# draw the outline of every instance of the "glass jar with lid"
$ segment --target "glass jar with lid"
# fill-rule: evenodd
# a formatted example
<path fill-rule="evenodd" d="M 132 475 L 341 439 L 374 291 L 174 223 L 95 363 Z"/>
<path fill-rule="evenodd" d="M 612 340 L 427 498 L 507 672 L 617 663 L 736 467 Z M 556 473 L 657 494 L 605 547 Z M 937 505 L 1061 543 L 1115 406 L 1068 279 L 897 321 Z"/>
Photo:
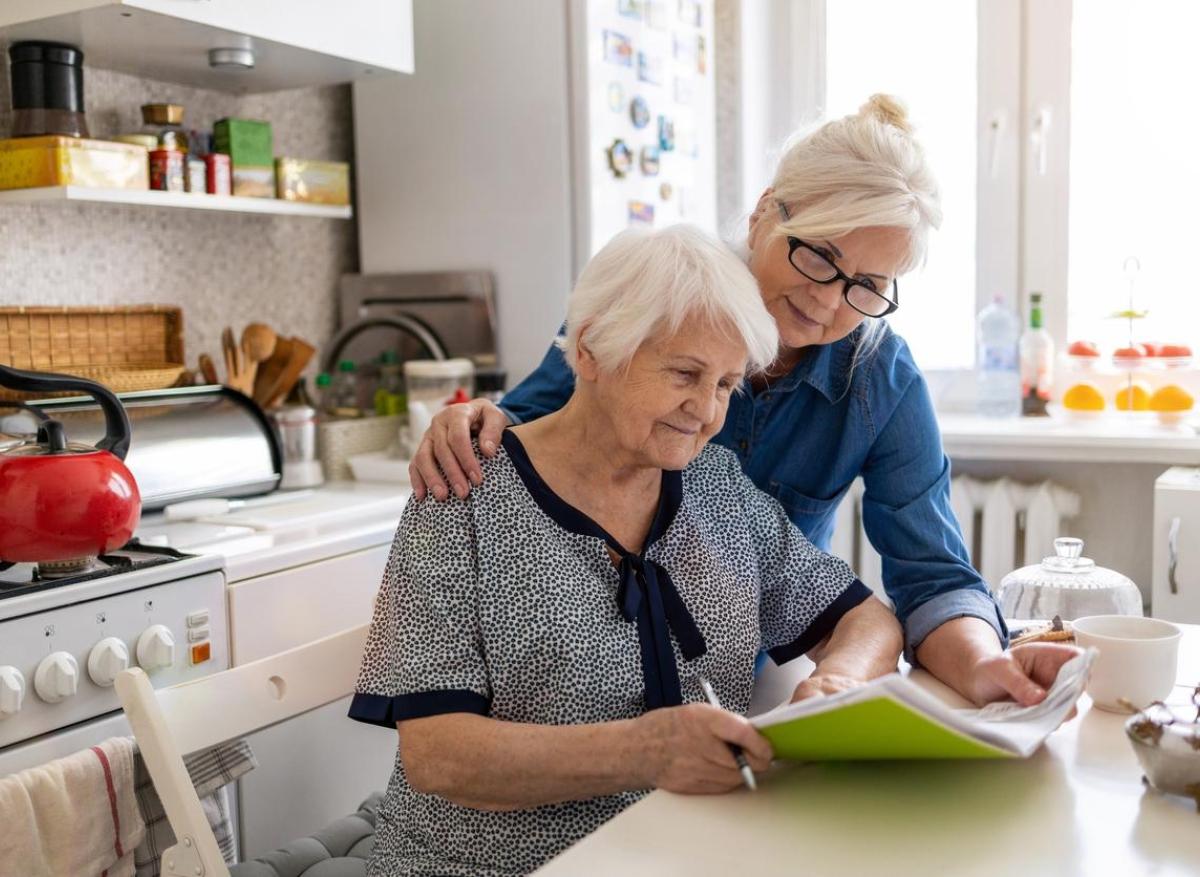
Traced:
<path fill-rule="evenodd" d="M 1079 538 L 1061 537 L 1054 540 L 1055 556 L 1044 558 L 1041 563 L 1023 567 L 1005 576 L 1000 585 L 998 596 L 1002 615 L 1010 619 L 1050 619 L 1057 615 L 1067 621 L 1086 616 L 1114 614 L 1138 616 L 1144 615 L 1141 592 L 1133 581 L 1119 572 L 1097 566 L 1093 560 L 1082 556 L 1084 542 Z"/>

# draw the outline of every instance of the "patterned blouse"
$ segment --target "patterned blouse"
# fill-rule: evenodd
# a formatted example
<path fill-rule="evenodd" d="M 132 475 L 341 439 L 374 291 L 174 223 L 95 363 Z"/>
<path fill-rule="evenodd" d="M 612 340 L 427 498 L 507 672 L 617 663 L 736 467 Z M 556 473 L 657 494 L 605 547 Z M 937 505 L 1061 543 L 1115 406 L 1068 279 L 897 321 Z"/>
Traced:
<path fill-rule="evenodd" d="M 350 716 L 393 730 L 398 721 L 464 711 L 504 721 L 557 725 L 633 719 L 651 708 L 705 700 L 696 678 L 708 678 L 725 708 L 744 714 L 752 694 L 755 657 L 761 647 L 779 664 L 805 653 L 828 634 L 843 615 L 871 595 L 845 563 L 812 547 L 775 500 L 754 487 L 731 452 L 711 443 L 684 471 L 664 471 L 659 506 L 642 554 L 630 554 L 592 520 L 557 496 L 535 471 L 519 439 L 508 429 L 497 456 L 483 462 L 484 482 L 464 500 L 409 502 L 403 514 L 377 599 Z M 470 809 L 409 787 L 400 752 L 378 818 L 369 876 L 527 874 L 647 793 L 639 791 L 505 812 Z M 622 559 L 614 566 L 606 545 Z"/>

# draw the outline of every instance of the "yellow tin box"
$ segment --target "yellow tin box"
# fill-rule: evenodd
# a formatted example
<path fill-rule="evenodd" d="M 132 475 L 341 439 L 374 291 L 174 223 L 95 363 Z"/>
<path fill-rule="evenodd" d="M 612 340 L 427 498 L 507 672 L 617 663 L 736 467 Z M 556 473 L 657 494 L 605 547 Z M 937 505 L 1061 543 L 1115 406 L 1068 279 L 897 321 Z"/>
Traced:
<path fill-rule="evenodd" d="M 335 205 L 346 205 L 350 204 L 349 187 L 349 165 L 343 162 L 321 161 L 281 157 L 276 159 L 276 182 L 278 198 L 293 201 Z"/>
<path fill-rule="evenodd" d="M 58 136 L 42 136 L 0 140 L 0 190 L 74 185 L 88 187 L 144 190 L 149 188 L 148 152 L 144 147 L 125 143 Z"/>

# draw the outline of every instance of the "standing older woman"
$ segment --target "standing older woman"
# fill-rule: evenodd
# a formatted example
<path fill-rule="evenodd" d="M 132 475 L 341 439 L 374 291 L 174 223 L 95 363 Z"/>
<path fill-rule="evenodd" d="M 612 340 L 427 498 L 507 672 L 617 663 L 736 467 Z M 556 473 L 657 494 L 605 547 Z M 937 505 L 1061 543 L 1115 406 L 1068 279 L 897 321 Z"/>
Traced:
<path fill-rule="evenodd" d="M 710 443 L 748 369 L 762 368 L 776 356 L 777 334 L 752 277 L 736 256 L 695 229 L 679 226 L 659 232 L 625 232 L 587 265 L 571 298 L 563 351 L 577 389 L 562 409 L 504 433 L 497 454 L 482 463 L 484 482 L 461 501 L 411 500 L 405 509 L 377 603 L 351 716 L 400 730 L 398 760 L 378 821 L 370 875 L 525 874 L 655 787 L 700 794 L 727 791 L 742 782 L 727 743 L 741 745 L 755 770 L 766 768 L 771 747 L 739 714 L 750 704 L 755 656 L 763 648 L 780 663 L 807 652 L 853 676 L 875 676 L 893 669 L 902 644 L 898 622 L 842 562 L 812 547 L 775 500 L 756 489 L 730 451 Z M 709 679 L 729 713 L 705 704 L 699 679 Z"/>
<path fill-rule="evenodd" d="M 1071 650 L 1004 650 L 1008 633 L 984 582 L 972 567 L 949 501 L 949 469 L 927 387 L 906 346 L 881 319 L 901 306 L 897 278 L 923 261 L 929 232 L 941 223 L 937 186 L 899 105 L 888 96 L 876 95 L 855 115 L 832 121 L 792 145 L 782 156 L 771 187 L 762 195 L 749 221 L 748 263 L 781 337 L 776 361 L 731 403 L 729 416 L 714 441 L 735 452 L 749 478 L 780 501 L 792 520 L 817 546 L 828 548 L 837 505 L 855 478 L 864 478 L 863 526 L 882 558 L 884 585 L 905 628 L 906 656 L 979 704 L 1011 696 L 1023 704 L 1037 703 Z M 447 481 L 460 496 L 482 476 L 469 436 L 476 429 L 483 454 L 493 454 L 502 429 L 510 423 L 527 423 L 562 407 L 572 394 L 572 374 L 554 347 L 537 370 L 504 398 L 502 410 L 481 400 L 448 409 L 436 418 L 410 469 L 417 495 L 447 496 Z M 807 688 L 814 693 L 842 688 L 848 680 L 819 666 Z"/>

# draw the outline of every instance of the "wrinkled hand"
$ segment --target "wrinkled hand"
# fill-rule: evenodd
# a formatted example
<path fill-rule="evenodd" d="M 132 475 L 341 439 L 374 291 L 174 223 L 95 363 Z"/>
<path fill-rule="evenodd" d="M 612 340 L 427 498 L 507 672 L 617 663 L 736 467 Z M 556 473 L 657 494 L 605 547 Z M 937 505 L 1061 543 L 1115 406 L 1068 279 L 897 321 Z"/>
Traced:
<path fill-rule="evenodd" d="M 790 702 L 794 703 L 812 697 L 835 694 L 862 686 L 864 682 L 858 678 L 837 674 L 825 674 L 815 671 L 811 676 L 801 681 L 794 691 Z"/>
<path fill-rule="evenodd" d="M 730 791 L 742 786 L 742 778 L 735 760 L 726 743 L 734 743 L 741 746 L 751 769 L 757 772 L 767 770 L 773 755 L 770 743 L 742 716 L 705 704 L 696 703 L 679 706 L 655 709 L 636 719 L 642 739 L 640 747 L 649 769 L 648 783 L 657 788 L 684 794 L 716 794 Z"/>
<path fill-rule="evenodd" d="M 1063 665 L 1081 653 L 1080 648 L 1058 643 L 1029 643 L 1012 648 L 1006 652 L 983 659 L 973 669 L 970 687 L 970 697 L 979 707 L 998 700 L 1012 699 L 1023 706 L 1031 706 L 1042 701 L 1046 695 L 1046 689 L 1052 685 Z M 1074 709 L 1068 718 L 1076 715 Z"/>
<path fill-rule="evenodd" d="M 490 401 L 482 398 L 446 407 L 435 415 L 408 467 L 415 498 L 421 501 L 429 492 L 439 501 L 448 499 L 450 486 L 459 498 L 465 498 L 472 485 L 482 484 L 482 472 L 471 441 L 472 435 L 478 433 L 480 451 L 489 458 L 495 455 L 503 429 L 509 425 L 506 415 Z"/>

